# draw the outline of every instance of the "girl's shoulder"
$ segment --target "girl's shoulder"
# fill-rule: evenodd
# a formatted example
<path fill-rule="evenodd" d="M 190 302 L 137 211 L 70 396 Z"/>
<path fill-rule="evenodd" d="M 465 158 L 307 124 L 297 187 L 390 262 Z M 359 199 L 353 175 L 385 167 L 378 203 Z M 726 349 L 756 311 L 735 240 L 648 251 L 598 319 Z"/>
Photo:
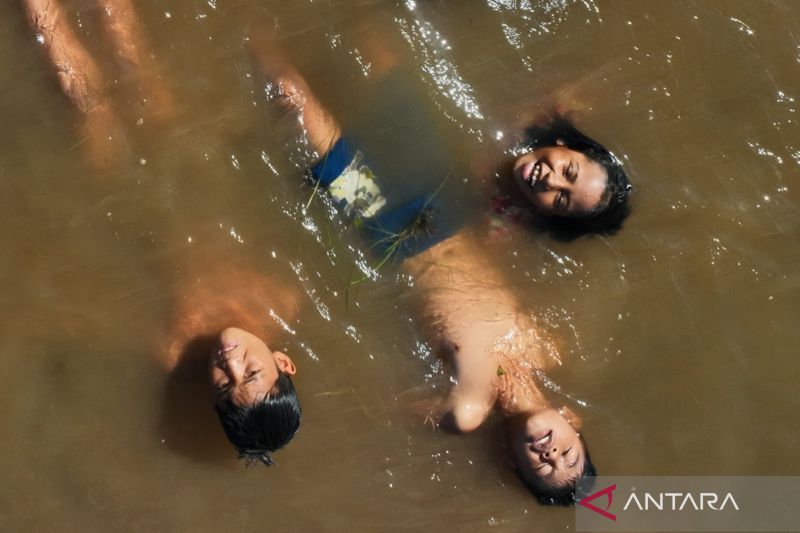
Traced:
<path fill-rule="evenodd" d="M 486 238 L 488 244 L 509 242 L 514 234 L 532 223 L 532 217 L 530 210 L 518 204 L 511 195 L 501 192 L 495 192 L 491 196 L 489 205 L 483 215 L 484 228 L 487 227 Z"/>

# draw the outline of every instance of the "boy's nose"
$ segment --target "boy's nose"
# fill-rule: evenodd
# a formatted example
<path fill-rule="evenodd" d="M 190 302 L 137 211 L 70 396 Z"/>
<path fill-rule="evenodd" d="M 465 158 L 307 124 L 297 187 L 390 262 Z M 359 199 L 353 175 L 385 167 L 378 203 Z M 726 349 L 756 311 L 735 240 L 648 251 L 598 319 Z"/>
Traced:
<path fill-rule="evenodd" d="M 239 371 L 244 363 L 242 357 L 229 357 L 225 359 L 224 366 L 230 375 L 234 377 L 238 375 Z"/>

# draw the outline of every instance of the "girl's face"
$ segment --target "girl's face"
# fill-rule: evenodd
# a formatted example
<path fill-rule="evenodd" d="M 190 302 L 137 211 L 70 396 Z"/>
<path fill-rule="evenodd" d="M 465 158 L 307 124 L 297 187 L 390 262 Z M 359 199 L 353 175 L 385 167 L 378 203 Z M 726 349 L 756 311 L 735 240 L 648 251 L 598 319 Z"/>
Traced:
<path fill-rule="evenodd" d="M 515 161 L 513 171 L 514 180 L 526 197 L 541 214 L 569 217 L 589 213 L 601 204 L 608 177 L 605 169 L 599 164 L 581 153 L 560 145 L 536 149 L 523 155 Z"/>

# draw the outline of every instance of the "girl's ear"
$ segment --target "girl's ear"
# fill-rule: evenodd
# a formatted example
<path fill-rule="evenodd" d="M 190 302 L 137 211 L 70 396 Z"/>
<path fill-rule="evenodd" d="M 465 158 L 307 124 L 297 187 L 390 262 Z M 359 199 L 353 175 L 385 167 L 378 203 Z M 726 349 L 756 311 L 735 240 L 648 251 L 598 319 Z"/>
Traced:
<path fill-rule="evenodd" d="M 562 406 L 559 410 L 559 412 L 577 432 L 580 430 L 582 425 L 582 422 L 579 416 L 573 412 L 570 408 L 566 406 Z"/>

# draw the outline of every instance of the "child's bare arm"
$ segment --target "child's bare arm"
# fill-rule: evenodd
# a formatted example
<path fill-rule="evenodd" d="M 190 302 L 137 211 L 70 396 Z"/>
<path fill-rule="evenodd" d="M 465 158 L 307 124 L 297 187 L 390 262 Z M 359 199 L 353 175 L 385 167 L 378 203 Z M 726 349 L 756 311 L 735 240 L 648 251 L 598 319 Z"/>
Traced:
<path fill-rule="evenodd" d="M 300 122 L 305 131 L 310 145 L 321 159 L 341 137 L 340 127 L 334 118 L 314 95 L 303 78 L 295 70 L 284 74 L 278 78 L 276 82 L 279 95 L 288 106 L 297 110 Z"/>
<path fill-rule="evenodd" d="M 478 242 L 466 233 L 462 233 L 405 262 L 405 268 L 412 276 L 421 293 L 424 307 L 423 321 L 429 329 L 429 336 L 440 352 L 445 352 L 452 359 L 455 383 L 448 397 L 441 421 L 443 426 L 453 431 L 468 432 L 478 428 L 489 414 L 496 398 L 497 357 L 494 349 L 497 339 L 516 328 L 519 312 L 515 298 L 508 290 L 500 274 L 487 259 Z"/>
<path fill-rule="evenodd" d="M 299 120 L 306 133 L 310 145 L 321 159 L 341 137 L 340 127 L 334 118 L 316 97 L 300 73 L 286 61 L 277 45 L 266 38 L 252 43 L 250 49 L 257 63 L 271 84 L 272 94 L 278 102 L 289 110 L 297 112 Z"/>
<path fill-rule="evenodd" d="M 81 112 L 87 113 L 97 106 L 104 103 L 103 87 L 104 83 L 96 64 L 73 32 L 58 1 L 54 0 L 23 0 L 22 4 L 29 23 L 37 36 L 37 40 L 43 47 L 56 73 L 59 84 L 64 93 Z"/>
<path fill-rule="evenodd" d="M 81 133 L 84 138 L 80 143 L 86 142 L 84 148 L 91 163 L 101 167 L 118 157 L 126 151 L 124 129 L 105 94 L 105 80 L 95 62 L 73 31 L 58 0 L 22 0 L 22 5 L 29 23 L 42 47 L 53 70 L 62 91 L 83 117 L 79 122 Z"/>
<path fill-rule="evenodd" d="M 102 22 L 110 48 L 123 66 L 128 68 L 130 74 L 136 81 L 141 98 L 139 104 L 145 108 L 150 116 L 166 119 L 174 115 L 175 105 L 172 93 L 166 82 L 161 78 L 157 61 L 145 35 L 145 30 L 138 16 L 131 0 L 96 0 L 103 13 Z"/>

